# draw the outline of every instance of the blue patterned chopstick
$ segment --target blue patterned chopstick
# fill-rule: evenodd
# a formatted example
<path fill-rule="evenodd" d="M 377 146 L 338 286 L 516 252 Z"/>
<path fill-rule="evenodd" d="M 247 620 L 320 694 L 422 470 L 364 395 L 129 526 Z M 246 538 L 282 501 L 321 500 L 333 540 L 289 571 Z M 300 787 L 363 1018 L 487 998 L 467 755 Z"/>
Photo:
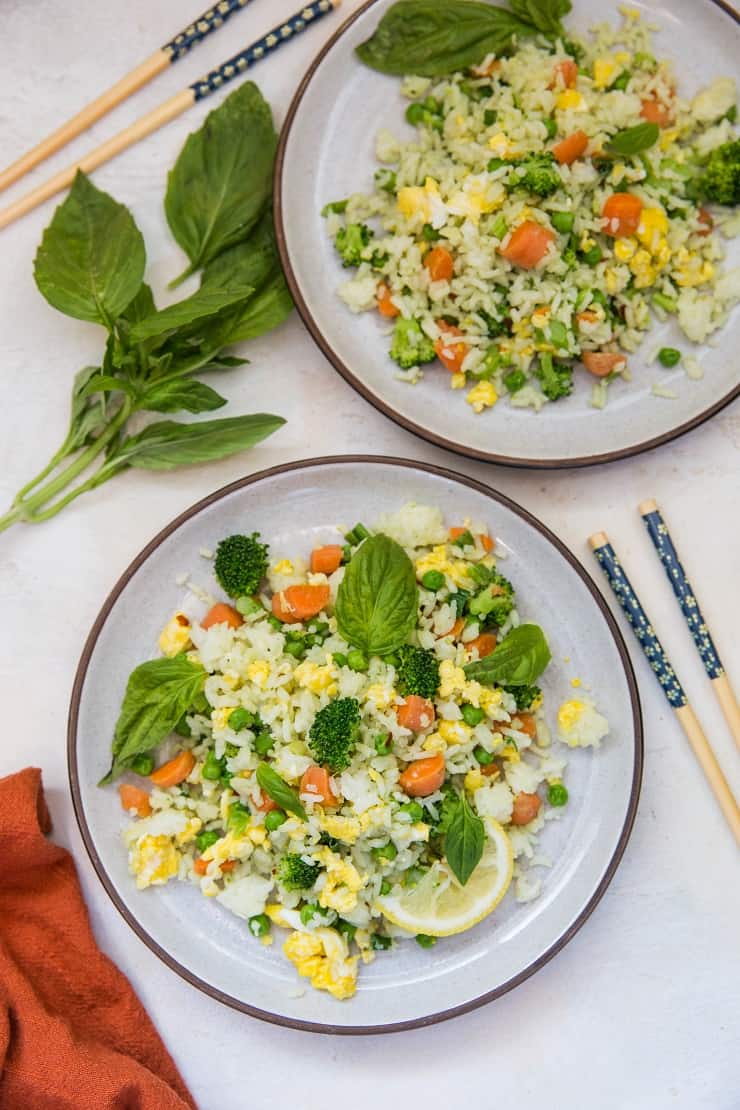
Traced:
<path fill-rule="evenodd" d="M 210 34 L 218 29 L 236 12 L 246 7 L 252 0 L 220 0 L 186 27 L 171 40 L 162 46 L 161 50 L 169 55 L 171 64 L 175 62 L 186 55 L 194 46 L 201 42 Z"/>

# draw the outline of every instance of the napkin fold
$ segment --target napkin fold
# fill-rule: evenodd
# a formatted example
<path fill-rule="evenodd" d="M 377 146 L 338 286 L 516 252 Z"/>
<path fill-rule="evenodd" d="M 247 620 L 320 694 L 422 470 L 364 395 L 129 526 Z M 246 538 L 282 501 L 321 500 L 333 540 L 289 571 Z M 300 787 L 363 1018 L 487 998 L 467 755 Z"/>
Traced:
<path fill-rule="evenodd" d="M 196 1106 L 175 1065 L 127 979 L 99 949 L 92 934 L 73 859 L 67 851 L 47 839 L 51 826 L 39 769 L 29 768 L 0 780 L 0 1110 L 192 1110 Z"/>

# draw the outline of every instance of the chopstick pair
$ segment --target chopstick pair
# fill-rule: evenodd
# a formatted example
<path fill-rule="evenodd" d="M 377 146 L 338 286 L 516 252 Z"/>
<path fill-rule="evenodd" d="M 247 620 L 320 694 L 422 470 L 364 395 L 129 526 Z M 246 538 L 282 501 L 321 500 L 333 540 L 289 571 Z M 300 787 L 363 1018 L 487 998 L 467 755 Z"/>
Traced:
<path fill-rule="evenodd" d="M 175 118 L 199 101 L 220 89 L 255 64 L 338 7 L 342 0 L 313 0 L 259 39 L 183 90 L 170 98 L 106 142 L 0 212 L 0 229 L 4 228 L 54 195 L 71 185 L 78 170 L 89 173 Z M 62 127 L 0 175 L 0 189 L 8 185 L 63 145 L 183 55 L 251 0 L 222 0 L 198 20 Z"/>
<path fill-rule="evenodd" d="M 589 537 L 589 543 L 653 670 L 666 698 L 676 715 L 736 840 L 740 845 L 740 810 L 709 742 L 645 610 L 635 592 L 606 533 L 600 532 Z M 639 508 L 651 539 L 663 565 L 736 743 L 740 744 L 740 712 L 737 701 L 714 644 L 692 588 L 687 578 L 657 504 L 651 500 L 642 503 Z"/>

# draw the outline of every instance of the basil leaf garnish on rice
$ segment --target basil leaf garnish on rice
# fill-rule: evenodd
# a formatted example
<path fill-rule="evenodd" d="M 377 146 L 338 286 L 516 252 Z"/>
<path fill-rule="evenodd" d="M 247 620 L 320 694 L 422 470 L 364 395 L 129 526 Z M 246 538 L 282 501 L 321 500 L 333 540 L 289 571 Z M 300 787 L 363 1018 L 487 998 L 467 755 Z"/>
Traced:
<path fill-rule="evenodd" d="M 418 592 L 413 564 L 401 545 L 384 535 L 378 534 L 367 538 L 348 564 L 337 594 L 336 615 L 339 632 L 347 642 L 369 654 L 386 655 L 405 643 L 416 623 L 418 607 Z"/>
<path fill-rule="evenodd" d="M 660 131 L 658 124 L 646 122 L 617 132 L 605 147 L 605 151 L 610 154 L 614 154 L 626 157 L 640 153 L 655 145 L 659 137 Z"/>
<path fill-rule="evenodd" d="M 551 659 L 551 653 L 542 629 L 534 624 L 523 624 L 511 630 L 497 646 L 494 651 L 483 659 L 468 664 L 463 668 L 467 677 L 486 685 L 527 686 L 533 684 L 546 668 Z"/>
<path fill-rule="evenodd" d="M 306 812 L 296 792 L 266 763 L 261 763 L 257 768 L 256 775 L 257 781 L 262 791 L 266 794 L 282 809 L 292 813 L 302 819 L 306 820 Z"/>
<path fill-rule="evenodd" d="M 454 805 L 445 838 L 445 855 L 448 863 L 461 885 L 465 885 L 481 859 L 485 842 L 485 829 L 482 821 L 472 809 L 463 794 L 459 794 Z"/>

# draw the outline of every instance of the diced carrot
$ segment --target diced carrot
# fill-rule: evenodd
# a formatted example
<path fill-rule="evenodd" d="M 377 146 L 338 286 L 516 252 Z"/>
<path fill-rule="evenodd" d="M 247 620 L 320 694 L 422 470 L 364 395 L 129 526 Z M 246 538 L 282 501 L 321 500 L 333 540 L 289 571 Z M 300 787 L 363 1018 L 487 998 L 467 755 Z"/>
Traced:
<path fill-rule="evenodd" d="M 176 756 L 155 770 L 150 776 L 150 780 L 156 785 L 162 788 L 167 788 L 178 784 L 186 779 L 195 765 L 196 760 L 192 752 L 187 749 L 179 752 Z"/>
<path fill-rule="evenodd" d="M 459 616 L 455 621 L 452 627 L 445 632 L 438 635 L 437 638 L 442 638 L 447 636 L 451 636 L 457 640 L 465 627 L 465 619 Z"/>
<path fill-rule="evenodd" d="M 559 163 L 569 165 L 581 157 L 585 152 L 588 146 L 588 136 L 581 130 L 577 130 L 572 134 L 559 142 L 552 148 L 552 152 L 556 159 Z"/>
<path fill-rule="evenodd" d="M 629 193 L 615 193 L 608 197 L 602 209 L 602 217 L 608 221 L 603 230 L 606 234 L 617 238 L 632 236 L 639 227 L 643 205 L 639 197 Z"/>
<path fill-rule="evenodd" d="M 476 77 L 489 77 L 501 67 L 500 59 L 492 58 L 487 61 L 471 67 L 469 72 Z"/>
<path fill-rule="evenodd" d="M 493 761 L 480 767 L 480 770 L 483 775 L 489 777 L 494 777 L 500 775 L 500 768 L 496 762 Z"/>
<path fill-rule="evenodd" d="M 417 760 L 409 764 L 399 777 L 399 782 L 401 787 L 407 795 L 414 797 L 430 795 L 440 788 L 444 781 L 445 775 L 445 766 L 444 757 L 440 752 L 430 757 Z"/>
<path fill-rule="evenodd" d="M 428 271 L 432 281 L 448 281 L 452 278 L 454 271 L 454 262 L 452 254 L 443 246 L 436 246 L 427 252 L 423 261 L 423 265 Z"/>
<path fill-rule="evenodd" d="M 119 792 L 122 808 L 127 811 L 135 810 L 138 817 L 148 817 L 152 812 L 149 795 L 146 791 L 136 786 L 128 784 L 121 784 L 119 787 Z"/>
<path fill-rule="evenodd" d="M 541 801 L 538 795 L 524 792 L 520 792 L 515 796 L 514 800 L 511 823 L 519 826 L 528 824 L 536 817 L 541 805 Z"/>
<path fill-rule="evenodd" d="M 714 225 L 714 221 L 710 212 L 705 207 L 700 207 L 697 216 L 699 222 L 704 225 L 704 229 L 697 231 L 697 234 L 704 237 L 710 234 Z"/>
<path fill-rule="evenodd" d="M 643 99 L 641 106 L 640 116 L 650 123 L 654 123 L 663 128 L 667 127 L 673 122 L 673 115 L 670 108 L 655 99 Z"/>
<path fill-rule="evenodd" d="M 448 324 L 443 320 L 436 320 L 437 325 L 443 334 L 435 341 L 434 349 L 437 356 L 450 373 L 457 373 L 461 372 L 462 365 L 469 349 L 465 343 L 455 343 L 449 337 L 458 336 L 462 334 L 461 330 L 456 326 Z"/>
<path fill-rule="evenodd" d="M 485 632 L 480 634 L 477 638 L 465 644 L 467 650 L 477 649 L 478 654 L 478 658 L 483 658 L 491 654 L 495 649 L 497 641 L 495 635 L 491 633 Z"/>
<path fill-rule="evenodd" d="M 561 86 L 568 88 L 574 88 L 576 84 L 578 75 L 578 67 L 575 61 L 571 59 L 566 59 L 554 65 L 553 76 L 550 87 L 555 88 Z"/>
<path fill-rule="evenodd" d="M 200 876 L 205 875 L 209 864 L 210 863 L 201 857 L 194 861 L 193 865 L 193 869 L 196 874 Z"/>
<path fill-rule="evenodd" d="M 591 310 L 586 309 L 576 314 L 576 319 L 580 327 L 582 324 L 598 323 L 599 317 L 597 313 Z"/>
<path fill-rule="evenodd" d="M 260 790 L 260 799 L 258 803 L 255 803 L 255 807 L 259 812 L 268 813 L 279 808 L 278 804 L 268 795 L 264 792 Z"/>
<path fill-rule="evenodd" d="M 479 534 L 478 538 L 486 551 L 490 553 L 493 549 L 494 544 L 490 536 L 486 534 Z M 458 526 L 454 526 L 449 529 L 449 536 L 451 541 L 455 540 L 465 533 L 468 529 Z"/>
<path fill-rule="evenodd" d="M 627 360 L 625 356 L 621 354 L 608 352 L 584 352 L 581 357 L 583 363 L 588 371 L 593 375 L 600 378 L 605 377 L 617 369 L 622 369 L 626 366 Z"/>
<path fill-rule="evenodd" d="M 555 233 L 535 222 L 527 220 L 520 224 L 511 235 L 507 244 L 500 252 L 511 263 L 525 269 L 530 269 L 536 266 L 546 254 L 550 245 L 555 239 Z"/>
<path fill-rule="evenodd" d="M 220 869 L 223 873 L 227 873 L 233 871 L 236 866 L 237 861 L 233 859 L 229 859 L 220 865 Z"/>
<path fill-rule="evenodd" d="M 515 719 L 519 723 L 511 725 L 532 739 L 535 739 L 537 732 L 536 720 L 531 713 L 523 712 L 517 712 Z"/>
<path fill-rule="evenodd" d="M 397 706 L 396 714 L 399 725 L 416 732 L 422 731 L 433 724 L 436 716 L 434 706 L 432 702 L 420 696 L 412 694 L 406 697 L 403 703 Z"/>
<path fill-rule="evenodd" d="M 273 595 L 272 602 L 272 612 L 280 620 L 287 623 L 294 623 L 306 620 L 317 615 L 328 603 L 330 595 L 330 587 L 324 583 L 315 585 L 291 585 Z"/>
<path fill-rule="evenodd" d="M 336 571 L 341 564 L 343 553 L 341 545 L 330 544 L 315 549 L 311 552 L 310 563 L 310 568 L 313 573 L 321 573 L 330 575 Z"/>
<path fill-rule="evenodd" d="M 232 628 L 239 628 L 243 623 L 243 617 L 236 609 L 225 603 L 216 603 L 208 612 L 201 622 L 201 628 L 208 629 L 213 626 L 221 623 L 225 623 Z"/>
<path fill-rule="evenodd" d="M 376 296 L 377 308 L 381 315 L 390 318 L 395 318 L 400 314 L 400 310 L 391 299 L 392 294 L 390 289 L 386 283 L 380 282 L 377 287 L 376 292 Z"/>
<path fill-rule="evenodd" d="M 329 772 L 326 768 L 316 765 L 310 765 L 303 774 L 300 783 L 300 793 L 310 795 L 318 802 L 333 808 L 339 804 L 339 800 L 332 791 Z"/>

